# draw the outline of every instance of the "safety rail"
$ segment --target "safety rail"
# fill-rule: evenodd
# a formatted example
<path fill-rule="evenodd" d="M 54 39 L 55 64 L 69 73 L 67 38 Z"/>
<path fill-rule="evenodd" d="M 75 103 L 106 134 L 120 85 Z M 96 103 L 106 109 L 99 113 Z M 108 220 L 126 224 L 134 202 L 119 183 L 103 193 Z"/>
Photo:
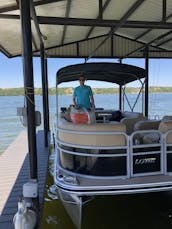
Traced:
<path fill-rule="evenodd" d="M 160 174 L 164 174 L 164 164 L 163 145 L 162 134 L 157 130 L 142 130 L 138 131 L 135 131 L 130 137 L 130 151 L 131 171 L 131 177 L 138 176 L 144 176 Z M 143 140 L 145 136 L 146 137 L 150 138 L 154 135 L 156 136 L 156 140 L 154 143 L 153 141 L 148 144 L 145 144 Z"/>
<path fill-rule="evenodd" d="M 58 168 L 65 173 L 66 172 L 74 176 L 80 175 L 84 177 L 90 177 L 99 179 L 104 178 L 114 178 L 112 179 L 127 178 L 140 176 L 159 175 L 172 175 L 172 142 L 167 143 L 168 134 L 172 134 L 172 130 L 164 134 L 157 130 L 146 130 L 136 131 L 130 136 L 123 132 L 113 132 L 111 131 L 107 132 L 100 131 L 102 132 L 88 131 L 69 130 L 58 128 L 57 127 L 57 131 L 71 133 L 76 133 L 82 135 L 96 134 L 97 135 L 121 135 L 125 137 L 126 144 L 122 146 L 116 146 L 118 145 L 110 146 L 99 146 L 81 145 L 68 143 L 59 139 L 57 135 L 56 140 L 56 147 L 59 152 L 58 155 Z M 125 164 L 125 173 L 114 175 L 112 172 L 112 175 L 108 174 L 103 175 L 98 173 L 96 175 L 91 173 L 93 168 L 89 168 L 89 174 L 75 170 L 77 169 L 68 168 L 62 165 L 62 160 L 66 157 L 63 155 L 67 155 L 69 164 L 72 160 L 69 159 L 73 157 L 77 157 L 77 163 L 83 159 L 88 162 L 86 159 L 94 158 L 96 163 L 98 159 L 106 161 L 105 158 L 116 158 L 116 165 L 114 162 L 114 168 L 117 164 L 119 169 L 119 158 L 125 158 L 125 163 L 123 160 L 123 168 Z M 147 144 L 142 143 L 144 142 L 139 142 L 140 136 L 146 136 L 150 134 L 156 134 L 158 137 L 158 141 Z M 117 150 L 123 150 L 121 152 Z"/>
<path fill-rule="evenodd" d="M 172 136 L 169 135 L 172 135 L 172 130 L 170 130 L 164 134 L 164 164 L 165 174 L 172 175 L 172 140 Z M 171 139 L 167 139 L 170 137 Z"/>
<path fill-rule="evenodd" d="M 56 140 L 56 144 L 57 148 L 60 152 L 58 157 L 59 165 L 60 170 L 66 171 L 67 170 L 70 174 L 74 175 L 75 174 L 80 174 L 83 176 L 87 176 L 92 175 L 90 176 L 94 177 L 93 167 L 99 166 L 99 162 L 98 159 L 103 157 L 105 162 L 107 158 L 116 158 L 117 161 L 113 163 L 115 164 L 117 168 L 119 160 L 120 161 L 122 161 L 122 165 L 123 171 L 122 170 L 120 175 L 118 171 L 116 172 L 119 174 L 110 177 L 119 178 L 127 178 L 130 176 L 129 161 L 129 137 L 123 132 L 108 131 L 104 132 L 103 131 L 99 132 L 91 131 L 83 132 L 85 131 L 66 130 L 59 128 L 58 127 L 58 131 L 70 133 L 75 133 L 86 136 L 91 134 L 102 135 L 102 136 L 106 135 L 123 136 L 125 140 L 125 145 L 99 146 L 82 145 L 67 143 L 59 139 L 57 135 Z M 85 164 L 86 170 L 81 173 L 79 171 L 77 167 L 73 168 L 72 162 L 74 164 L 76 163 L 79 168 L 78 162 L 84 163 L 85 160 Z M 100 169 L 98 175 L 96 172 L 96 176 L 103 177 L 106 175 L 104 174 L 103 176 Z M 68 164 L 68 169 L 65 169 L 65 167 L 63 161 L 65 161 L 65 159 Z M 87 169 L 87 167 L 89 171 L 89 175 Z M 115 174 L 115 171 L 111 172 Z M 109 160 L 106 164 L 108 164 Z"/>

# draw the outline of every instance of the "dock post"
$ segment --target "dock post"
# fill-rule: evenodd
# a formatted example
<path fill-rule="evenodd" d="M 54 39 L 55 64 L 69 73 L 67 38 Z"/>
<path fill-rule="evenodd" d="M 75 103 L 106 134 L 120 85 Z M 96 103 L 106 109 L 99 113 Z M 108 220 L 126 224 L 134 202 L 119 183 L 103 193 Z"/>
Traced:
<path fill-rule="evenodd" d="M 22 35 L 22 48 L 23 66 L 24 84 L 27 113 L 27 124 L 28 142 L 28 146 L 30 165 L 30 178 L 33 179 L 37 179 L 37 158 L 36 137 L 35 116 L 35 107 L 34 92 L 33 71 L 32 50 L 32 39 L 31 30 L 30 7 L 30 0 L 20 0 L 21 25 Z"/>
<path fill-rule="evenodd" d="M 48 86 L 48 65 L 46 55 L 44 60 L 45 62 L 45 76 L 46 90 L 46 100 L 47 114 L 47 130 L 50 131 L 49 115 L 49 101 Z"/>
<path fill-rule="evenodd" d="M 48 145 L 48 140 L 49 124 L 49 116 L 48 99 L 48 88 L 47 71 L 47 62 L 45 60 L 45 53 L 44 46 L 42 43 L 40 46 L 41 62 L 41 66 L 42 82 L 42 92 L 43 104 L 43 108 L 44 130 L 44 144 L 46 148 Z"/>

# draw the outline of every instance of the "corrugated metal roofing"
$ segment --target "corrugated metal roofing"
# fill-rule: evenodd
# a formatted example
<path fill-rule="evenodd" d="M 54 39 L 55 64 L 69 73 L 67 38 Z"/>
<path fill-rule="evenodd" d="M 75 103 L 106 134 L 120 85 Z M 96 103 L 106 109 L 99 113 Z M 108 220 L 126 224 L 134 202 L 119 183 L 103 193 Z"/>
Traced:
<path fill-rule="evenodd" d="M 126 1 L 117 0 L 36 0 L 34 4 L 40 30 L 43 36 L 44 44 L 46 51 L 48 57 L 101 57 L 114 58 L 137 57 L 139 58 L 144 57 L 144 48 L 149 44 L 149 56 L 155 58 L 167 58 L 172 57 L 172 0 L 124 0 Z M 21 55 L 21 35 L 20 14 L 18 0 L 0 0 L 0 51 L 10 57 Z M 33 55 L 39 55 L 40 42 L 33 20 L 32 21 Z M 96 51 L 97 46 L 102 43 L 104 44 Z"/>

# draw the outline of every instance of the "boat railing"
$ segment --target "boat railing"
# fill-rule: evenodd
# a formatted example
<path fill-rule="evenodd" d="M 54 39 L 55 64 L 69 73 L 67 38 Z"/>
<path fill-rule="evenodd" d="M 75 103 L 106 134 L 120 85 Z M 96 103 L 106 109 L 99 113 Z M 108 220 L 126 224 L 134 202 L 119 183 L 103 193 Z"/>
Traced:
<path fill-rule="evenodd" d="M 163 174 L 165 173 L 164 149 L 163 136 L 161 132 L 157 130 L 141 130 L 131 133 L 129 144 L 130 142 L 130 151 L 131 173 L 131 177 L 139 176 L 143 176 Z"/>
<path fill-rule="evenodd" d="M 58 160 L 59 162 L 59 167 L 61 171 L 67 171 L 72 175 L 76 174 L 80 174 L 79 170 L 77 172 L 73 169 L 67 169 L 62 166 L 60 162 L 61 161 L 60 156 L 69 155 L 73 157 L 79 157 L 81 161 L 85 159 L 86 157 L 89 161 L 88 166 L 90 166 L 90 162 L 93 162 L 92 167 L 96 164 L 96 160 L 100 158 L 106 159 L 109 158 L 117 158 L 117 159 L 121 158 L 125 158 L 125 160 L 123 160 L 123 167 L 125 167 L 121 174 L 110 175 L 112 176 L 109 176 L 117 179 L 118 178 L 126 178 L 130 177 L 130 168 L 129 141 L 129 137 L 126 133 L 122 132 L 108 131 L 103 131 L 99 132 L 93 131 L 85 131 L 71 130 L 67 130 L 60 128 L 57 129 L 57 130 L 64 133 L 77 134 L 86 136 L 90 135 L 107 136 L 122 136 L 125 140 L 123 145 L 119 144 L 119 145 L 115 144 L 110 146 L 102 146 L 96 145 L 98 146 L 88 145 L 81 145 L 69 143 L 64 141 L 60 140 L 58 136 L 56 138 L 56 142 L 57 148 L 60 152 Z M 94 174 L 87 174 L 81 173 L 82 177 L 83 176 L 88 176 L 95 177 Z M 100 178 L 105 176 L 100 174 L 98 176 L 96 173 L 96 177 Z M 72 158 L 70 157 L 66 158 L 66 159 L 70 163 L 72 163 L 70 159 Z M 93 169 L 89 168 L 90 172 Z M 107 174 L 106 177 L 108 177 Z"/>
<path fill-rule="evenodd" d="M 172 130 L 167 131 L 164 135 L 164 158 L 165 174 L 172 175 Z"/>
<path fill-rule="evenodd" d="M 62 171 L 72 175 L 79 175 L 88 177 L 92 178 L 96 177 L 98 179 L 106 176 L 106 179 L 110 178 L 114 179 L 135 177 L 139 176 L 164 175 L 172 175 L 172 130 L 165 133 L 163 133 L 158 130 L 141 130 L 133 132 L 130 136 L 123 132 L 103 131 L 99 132 L 93 131 L 87 131 L 69 130 L 58 128 L 56 132 L 61 132 L 74 134 L 85 135 L 101 135 L 105 136 L 111 135 L 115 136 L 119 135 L 125 137 L 125 144 L 123 145 L 100 146 L 86 145 L 81 145 L 69 143 L 58 138 L 57 134 L 56 141 L 56 146 L 60 153 L 58 153 L 58 168 Z M 92 171 L 93 165 L 98 164 L 97 160 L 106 160 L 107 158 L 111 159 L 116 158 L 114 162 L 114 167 L 121 162 L 118 158 L 122 159 L 123 167 L 125 167 L 125 171 L 116 174 L 112 172 L 112 174 L 103 174 L 99 173 L 95 174 Z M 66 159 L 70 165 L 73 158 L 79 158 L 80 161 L 87 159 L 91 161 L 91 167 L 89 169 L 89 174 L 81 172 L 76 169 L 63 166 L 61 162 L 61 158 L 59 158 L 64 156 L 65 161 Z M 146 138 L 153 137 L 157 140 L 146 144 L 144 141 L 140 140 L 146 137 Z M 123 160 L 125 157 L 125 163 Z"/>

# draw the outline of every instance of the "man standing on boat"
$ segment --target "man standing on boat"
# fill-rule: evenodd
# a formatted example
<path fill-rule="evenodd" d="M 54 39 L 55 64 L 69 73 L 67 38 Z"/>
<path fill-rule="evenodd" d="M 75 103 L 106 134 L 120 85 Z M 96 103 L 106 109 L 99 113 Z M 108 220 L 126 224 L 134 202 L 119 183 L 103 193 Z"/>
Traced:
<path fill-rule="evenodd" d="M 85 85 L 85 79 L 86 81 L 85 75 L 84 77 L 83 75 L 79 77 L 79 80 L 80 86 L 76 87 L 73 94 L 73 101 L 75 108 L 85 108 L 89 110 L 92 108 L 95 108 L 94 99 L 92 90 L 90 86 Z"/>

